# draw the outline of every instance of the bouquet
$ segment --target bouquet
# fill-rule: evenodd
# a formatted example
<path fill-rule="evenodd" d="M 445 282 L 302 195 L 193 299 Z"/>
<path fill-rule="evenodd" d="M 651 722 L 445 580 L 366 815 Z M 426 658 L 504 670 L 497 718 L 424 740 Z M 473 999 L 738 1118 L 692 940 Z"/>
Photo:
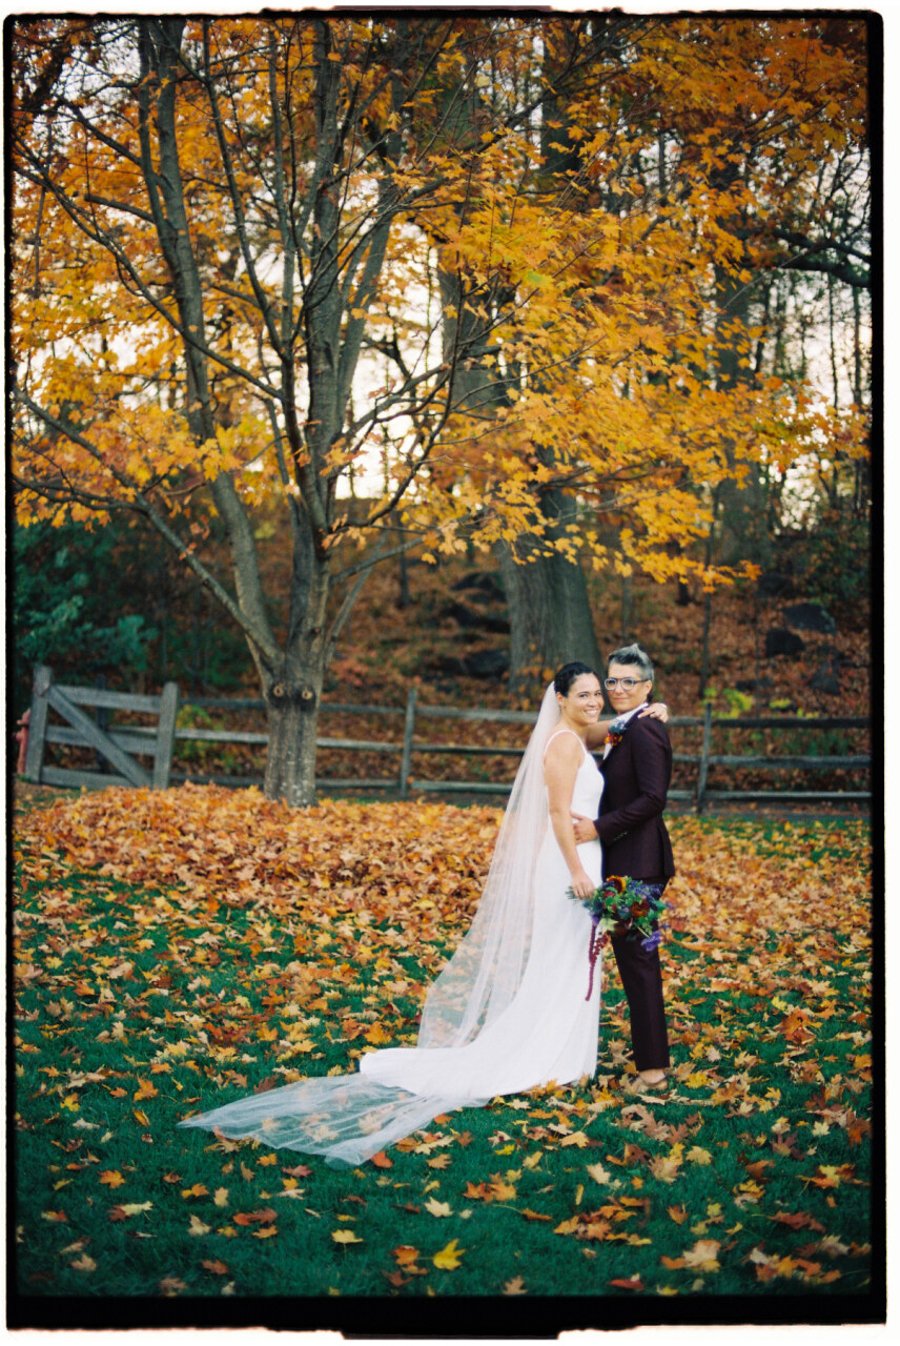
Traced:
<path fill-rule="evenodd" d="M 662 937 L 661 929 L 653 927 L 668 904 L 661 899 L 663 885 L 646 883 L 640 880 L 622 876 L 609 876 L 588 898 L 578 898 L 570 888 L 567 895 L 580 902 L 590 913 L 592 920 L 589 947 L 589 980 L 586 1000 L 591 998 L 595 965 L 601 951 L 613 934 L 641 940 L 642 947 L 649 950 L 658 947 Z"/>

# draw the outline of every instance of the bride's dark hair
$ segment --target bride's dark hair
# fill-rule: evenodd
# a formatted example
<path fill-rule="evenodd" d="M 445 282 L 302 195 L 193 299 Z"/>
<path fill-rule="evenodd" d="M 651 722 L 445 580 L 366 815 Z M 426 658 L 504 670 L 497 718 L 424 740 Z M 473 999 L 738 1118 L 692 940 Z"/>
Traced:
<path fill-rule="evenodd" d="M 575 680 L 582 675 L 589 674 L 599 677 L 594 669 L 581 661 L 572 661 L 562 666 L 556 673 L 553 680 L 554 689 L 559 695 L 567 696 Z"/>

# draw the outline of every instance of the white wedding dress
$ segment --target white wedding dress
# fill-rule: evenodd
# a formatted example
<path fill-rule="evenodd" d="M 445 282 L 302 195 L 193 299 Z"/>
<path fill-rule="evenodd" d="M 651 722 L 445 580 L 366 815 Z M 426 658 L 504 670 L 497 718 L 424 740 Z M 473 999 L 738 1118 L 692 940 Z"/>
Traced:
<path fill-rule="evenodd" d="M 416 1046 L 373 1051 L 361 1057 L 358 1074 L 307 1079 L 235 1101 L 181 1122 L 180 1126 L 217 1130 L 229 1138 L 254 1137 L 270 1145 L 325 1155 L 332 1164 L 357 1164 L 444 1113 L 465 1106 L 483 1106 L 495 1096 L 520 1092 L 552 1082 L 565 1084 L 595 1073 L 600 1003 L 599 974 L 587 999 L 591 918 L 586 909 L 566 894 L 572 879 L 549 822 L 542 756 L 559 729 L 559 713 L 550 687 L 511 796 L 478 912 L 465 938 L 428 993 Z M 604 779 L 586 749 L 573 787 L 572 812 L 596 818 Z M 601 876 L 601 844 L 595 840 L 577 847 L 584 870 L 599 884 Z"/>

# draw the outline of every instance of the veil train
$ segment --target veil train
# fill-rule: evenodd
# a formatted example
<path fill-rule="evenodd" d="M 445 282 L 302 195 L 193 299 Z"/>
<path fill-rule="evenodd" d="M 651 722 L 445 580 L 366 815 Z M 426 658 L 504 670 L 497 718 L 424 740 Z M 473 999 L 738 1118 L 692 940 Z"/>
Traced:
<path fill-rule="evenodd" d="M 323 1155 L 331 1166 L 355 1165 L 432 1121 L 436 1116 L 466 1106 L 483 1106 L 495 1095 L 474 1094 L 466 1081 L 465 1055 L 458 1050 L 470 1045 L 512 1005 L 523 979 L 530 952 L 534 907 L 533 881 L 536 861 L 548 824 L 543 772 L 543 749 L 561 717 L 552 683 L 545 693 L 538 718 L 519 767 L 500 829 L 483 892 L 472 925 L 426 995 L 416 1046 L 392 1051 L 392 1057 L 409 1056 L 411 1080 L 416 1076 L 417 1055 L 441 1051 L 440 1094 L 380 1083 L 366 1072 L 377 1067 L 378 1051 L 362 1057 L 359 1073 L 309 1078 L 237 1100 L 180 1121 L 178 1126 L 217 1130 L 229 1138 L 255 1138 L 273 1147 Z"/>

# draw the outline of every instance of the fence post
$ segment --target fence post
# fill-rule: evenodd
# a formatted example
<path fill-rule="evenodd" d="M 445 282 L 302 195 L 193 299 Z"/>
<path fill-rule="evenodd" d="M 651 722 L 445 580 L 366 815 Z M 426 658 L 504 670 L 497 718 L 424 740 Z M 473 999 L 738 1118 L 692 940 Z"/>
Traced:
<path fill-rule="evenodd" d="M 178 683 L 166 682 L 161 692 L 153 777 L 153 789 L 165 789 L 169 787 L 179 695 Z"/>
<path fill-rule="evenodd" d="M 111 717 L 109 709 L 98 705 L 95 709 L 95 716 L 98 727 L 104 733 L 108 733 Z M 107 686 L 106 674 L 100 673 L 94 677 L 94 686 L 99 690 L 104 690 Z M 102 771 L 105 767 L 105 761 L 101 753 L 95 749 L 95 764 Z"/>
<path fill-rule="evenodd" d="M 37 785 L 41 780 L 49 706 L 49 694 L 53 679 L 52 670 L 47 666 L 36 666 L 34 673 L 31 714 L 29 724 L 29 734 L 25 773 L 25 779 Z"/>
<path fill-rule="evenodd" d="M 712 730 L 712 705 L 708 701 L 704 710 L 703 731 L 700 762 L 699 762 L 697 786 L 696 811 L 699 815 L 703 811 L 707 782 Z"/>
<path fill-rule="evenodd" d="M 408 785 L 410 773 L 412 742 L 414 730 L 417 695 L 417 690 L 414 686 L 408 691 L 400 772 L 400 796 L 403 800 L 408 797 Z"/>

